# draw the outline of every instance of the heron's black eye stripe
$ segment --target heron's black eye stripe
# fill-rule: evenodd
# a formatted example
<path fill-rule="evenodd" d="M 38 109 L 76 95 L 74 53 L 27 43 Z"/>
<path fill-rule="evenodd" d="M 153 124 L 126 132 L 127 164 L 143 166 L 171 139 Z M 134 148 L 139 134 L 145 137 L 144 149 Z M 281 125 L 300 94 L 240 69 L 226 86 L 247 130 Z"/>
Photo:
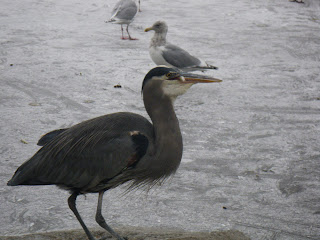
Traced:
<path fill-rule="evenodd" d="M 169 78 L 169 79 L 175 76 L 175 73 L 170 72 L 166 74 L 167 78 Z"/>

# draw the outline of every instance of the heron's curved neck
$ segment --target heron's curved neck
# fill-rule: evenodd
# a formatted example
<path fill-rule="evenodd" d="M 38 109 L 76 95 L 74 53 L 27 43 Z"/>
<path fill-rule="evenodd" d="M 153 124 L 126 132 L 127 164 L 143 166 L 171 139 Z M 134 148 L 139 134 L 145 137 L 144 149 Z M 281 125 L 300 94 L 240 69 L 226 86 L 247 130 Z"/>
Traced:
<path fill-rule="evenodd" d="M 154 35 L 151 40 L 150 46 L 153 47 L 158 46 L 162 46 L 166 44 L 166 39 L 167 31 L 163 31 L 165 32 L 159 33 L 155 32 Z"/>
<path fill-rule="evenodd" d="M 145 107 L 153 123 L 155 136 L 154 148 L 154 159 L 158 159 L 155 161 L 159 161 L 158 165 L 154 164 L 155 166 L 159 166 L 164 167 L 159 169 L 160 173 L 164 170 L 164 175 L 169 175 L 175 172 L 181 162 L 183 146 L 181 133 L 178 120 L 175 113 L 172 101 L 170 97 L 166 96 L 162 93 L 151 91 L 148 93 L 144 94 L 144 99 Z"/>

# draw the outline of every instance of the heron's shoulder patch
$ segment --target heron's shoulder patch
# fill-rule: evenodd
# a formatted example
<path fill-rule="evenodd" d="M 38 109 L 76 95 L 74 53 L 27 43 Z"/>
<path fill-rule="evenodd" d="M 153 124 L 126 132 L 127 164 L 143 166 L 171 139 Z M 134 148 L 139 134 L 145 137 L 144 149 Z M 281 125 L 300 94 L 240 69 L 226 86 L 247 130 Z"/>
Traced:
<path fill-rule="evenodd" d="M 135 152 L 130 159 L 128 163 L 127 167 L 134 167 L 135 164 L 146 154 L 149 144 L 149 139 L 142 133 L 138 131 L 130 131 L 129 134 L 134 144 L 135 150 Z"/>

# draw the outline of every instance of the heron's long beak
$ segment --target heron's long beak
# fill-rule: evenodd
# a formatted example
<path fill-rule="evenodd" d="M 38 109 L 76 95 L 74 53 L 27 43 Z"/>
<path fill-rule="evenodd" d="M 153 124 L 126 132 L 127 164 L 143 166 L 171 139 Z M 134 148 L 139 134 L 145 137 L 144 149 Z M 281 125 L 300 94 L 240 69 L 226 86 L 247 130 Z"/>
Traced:
<path fill-rule="evenodd" d="M 144 31 L 147 32 L 151 30 L 153 30 L 153 28 L 151 27 L 146 28 Z"/>
<path fill-rule="evenodd" d="M 183 73 L 180 75 L 184 77 L 184 81 L 181 82 L 184 83 L 207 83 L 218 82 L 222 82 L 222 80 L 208 76 L 195 74 L 189 73 Z"/>

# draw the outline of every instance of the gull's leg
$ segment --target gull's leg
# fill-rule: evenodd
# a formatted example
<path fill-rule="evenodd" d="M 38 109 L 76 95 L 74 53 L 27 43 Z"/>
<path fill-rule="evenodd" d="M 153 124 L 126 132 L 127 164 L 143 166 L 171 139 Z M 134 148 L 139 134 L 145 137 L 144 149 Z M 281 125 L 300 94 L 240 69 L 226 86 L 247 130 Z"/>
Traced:
<path fill-rule="evenodd" d="M 106 230 L 113 236 L 119 240 L 124 240 L 126 239 L 122 237 L 118 234 L 110 227 L 107 224 L 101 212 L 102 208 L 102 204 L 104 191 L 100 191 L 102 192 L 99 192 L 98 202 L 96 216 L 96 221 L 100 226 Z"/>
<path fill-rule="evenodd" d="M 129 33 L 128 26 L 129 28 L 129 23 L 126 28 L 127 34 L 128 32 L 129 40 L 139 40 L 136 38 L 132 38 Z"/>
<path fill-rule="evenodd" d="M 124 37 L 123 32 L 123 27 L 121 23 L 122 38 L 121 36 L 121 38 L 122 40 L 126 40 L 128 38 Z"/>
<path fill-rule="evenodd" d="M 89 239 L 90 240 L 96 240 L 91 233 L 81 218 L 80 214 L 79 213 L 76 208 L 76 199 L 78 195 L 78 193 L 74 192 L 68 199 L 68 203 L 69 207 L 73 212 L 81 225 L 84 230 L 86 234 Z"/>

